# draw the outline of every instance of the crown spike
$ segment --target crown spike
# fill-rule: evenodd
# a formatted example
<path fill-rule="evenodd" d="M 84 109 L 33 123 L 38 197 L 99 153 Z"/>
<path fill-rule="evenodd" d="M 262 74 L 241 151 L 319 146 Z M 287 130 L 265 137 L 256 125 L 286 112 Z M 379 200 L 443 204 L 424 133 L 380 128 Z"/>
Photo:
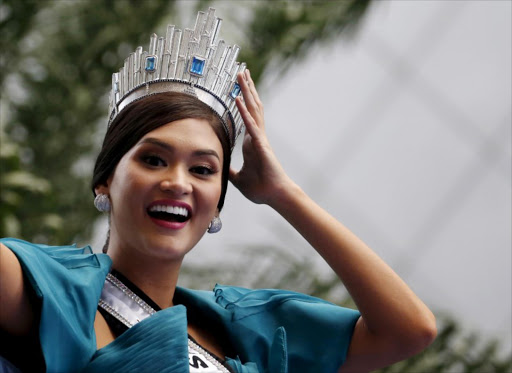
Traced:
<path fill-rule="evenodd" d="M 207 76 L 206 76 L 204 85 L 206 89 L 211 90 L 212 90 L 212 86 L 216 77 L 217 70 L 218 69 L 214 67 L 210 67 L 207 72 Z"/>
<path fill-rule="evenodd" d="M 206 18 L 206 13 L 202 11 L 199 11 L 196 18 L 196 22 L 194 28 L 194 30 L 193 39 L 197 41 L 200 37 L 202 33 L 204 25 Z"/>
<path fill-rule="evenodd" d="M 215 94 L 220 95 L 220 91 L 222 87 L 223 83 L 224 75 L 224 67 L 226 63 L 226 61 L 231 53 L 232 48 L 231 46 L 227 46 L 223 52 L 222 56 L 219 62 L 218 70 L 217 74 L 217 78 L 214 84 L 213 90 Z"/>
<path fill-rule="evenodd" d="M 191 29 L 185 29 L 183 32 L 182 40 L 180 49 L 179 53 L 179 57 L 180 56 L 186 57 L 188 54 L 188 50 L 190 42 L 193 37 L 193 30 Z"/>
<path fill-rule="evenodd" d="M 230 57 L 232 53 L 233 47 L 234 46 L 228 46 L 226 49 L 224 54 L 223 55 L 219 64 L 219 70 L 220 72 L 224 72 L 229 64 L 230 62 Z"/>
<path fill-rule="evenodd" d="M 235 123 L 236 123 L 241 120 L 241 115 L 239 111 L 237 111 L 234 118 Z M 241 130 L 241 126 L 240 125 L 239 131 L 237 135 L 238 136 Z"/>
<path fill-rule="evenodd" d="M 185 69 L 186 59 L 187 58 L 183 56 L 179 56 L 178 59 L 176 69 L 175 78 L 177 79 L 182 80 L 183 76 L 183 73 Z"/>
<path fill-rule="evenodd" d="M 123 68 L 120 68 L 119 72 L 117 73 L 118 75 L 118 93 L 120 97 L 122 97 L 124 96 L 123 77 Z"/>
<path fill-rule="evenodd" d="M 215 51 L 215 54 L 213 58 L 213 65 L 214 67 L 218 67 L 220 63 L 220 62 L 225 55 L 226 47 L 225 42 L 224 40 L 220 40 Z"/>
<path fill-rule="evenodd" d="M 158 40 L 157 44 L 157 48 L 156 52 L 157 60 L 155 75 L 155 79 L 159 79 L 161 75 L 162 67 L 162 63 L 164 47 L 164 37 L 160 37 Z"/>
<path fill-rule="evenodd" d="M 208 46 L 209 48 L 210 40 L 210 36 L 206 35 L 208 34 L 203 34 L 201 37 L 199 42 L 198 55 L 202 57 L 206 57 Z"/>
<path fill-rule="evenodd" d="M 233 68 L 239 53 L 240 49 L 240 47 L 239 46 L 235 44 L 233 47 L 229 56 L 229 59 L 227 59 L 225 70 L 227 72 L 231 72 Z"/>
<path fill-rule="evenodd" d="M 166 79 L 168 75 L 169 70 L 170 54 L 166 54 L 163 56 L 160 74 L 160 78 L 162 79 Z"/>
<path fill-rule="evenodd" d="M 123 73 L 123 94 L 125 94 L 130 90 L 128 77 L 129 69 L 129 58 L 130 57 L 126 58 L 124 62 Z"/>
<path fill-rule="evenodd" d="M 136 85 L 134 81 L 135 63 L 135 52 L 129 55 L 128 68 L 128 91 L 132 89 Z"/>
<path fill-rule="evenodd" d="M 140 63 L 141 63 L 142 74 L 142 78 L 140 83 L 142 84 L 146 82 L 148 78 L 147 73 L 145 66 L 146 64 L 146 60 L 148 56 L 148 52 L 144 51 L 143 51 L 141 55 Z"/>
<path fill-rule="evenodd" d="M 177 61 L 180 47 L 181 46 L 182 32 L 181 30 L 177 29 L 174 33 L 172 44 L 170 62 L 169 70 L 168 74 L 168 78 L 175 78 L 176 69 L 177 65 Z"/>
<path fill-rule="evenodd" d="M 215 20 L 213 29 L 212 34 L 212 44 L 216 44 L 218 36 L 219 35 L 222 24 L 222 19 L 217 17 Z"/>
<path fill-rule="evenodd" d="M 186 66 L 188 61 L 188 54 L 190 46 L 190 42 L 193 37 L 193 29 L 186 29 L 183 31 L 182 38 L 180 48 L 178 56 L 178 61 L 175 78 L 182 80 L 186 80 L 187 76 L 186 70 Z"/>
<path fill-rule="evenodd" d="M 119 74 L 117 73 L 113 73 L 112 76 L 112 88 L 110 96 L 109 109 L 109 113 L 113 112 L 112 111 L 115 107 L 115 103 L 118 102 L 119 98 Z"/>
<path fill-rule="evenodd" d="M 171 54 L 173 36 L 174 34 L 175 26 L 173 25 L 168 25 L 167 28 L 165 39 L 164 48 L 164 53 L 166 54 Z"/>
<path fill-rule="evenodd" d="M 203 31 L 202 29 L 202 34 L 205 34 L 211 36 L 212 34 L 213 29 L 215 25 L 215 19 L 216 21 L 215 13 L 215 9 L 210 7 L 208 10 L 207 16 L 205 21 Z"/>
<path fill-rule="evenodd" d="M 158 37 L 156 33 L 153 33 L 150 37 L 150 42 L 148 52 L 150 55 L 154 55 L 156 50 L 156 46 L 157 40 Z"/>
<path fill-rule="evenodd" d="M 141 61 L 142 47 L 140 46 L 136 49 L 134 57 L 134 86 L 140 85 L 139 84 L 141 76 Z"/>

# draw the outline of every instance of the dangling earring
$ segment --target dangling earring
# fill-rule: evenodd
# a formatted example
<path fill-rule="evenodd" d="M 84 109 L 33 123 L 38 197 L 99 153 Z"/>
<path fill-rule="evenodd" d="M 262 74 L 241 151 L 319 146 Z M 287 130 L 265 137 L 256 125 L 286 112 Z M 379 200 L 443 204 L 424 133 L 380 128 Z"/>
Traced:
<path fill-rule="evenodd" d="M 106 194 L 101 193 L 97 195 L 96 196 L 94 200 L 94 204 L 98 211 L 103 212 L 109 212 L 111 208 L 111 204 L 109 198 L 110 197 Z"/>
<path fill-rule="evenodd" d="M 220 231 L 222 227 L 222 223 L 220 217 L 216 216 L 215 216 L 210 223 L 207 232 L 211 234 L 216 233 Z"/>

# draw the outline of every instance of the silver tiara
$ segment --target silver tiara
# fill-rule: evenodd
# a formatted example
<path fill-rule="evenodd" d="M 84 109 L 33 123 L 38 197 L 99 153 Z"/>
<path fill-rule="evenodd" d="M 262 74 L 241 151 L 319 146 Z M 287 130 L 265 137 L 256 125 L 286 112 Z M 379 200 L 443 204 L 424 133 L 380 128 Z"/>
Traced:
<path fill-rule="evenodd" d="M 139 47 L 125 59 L 124 66 L 112 76 L 112 90 L 110 94 L 109 125 L 120 112 L 131 103 L 147 96 L 165 92 L 180 92 L 192 95 L 206 104 L 221 118 L 233 149 L 236 140 L 242 129 L 243 121 L 234 100 L 241 94 L 236 75 L 246 69 L 246 64 L 236 62 L 240 49 L 238 45 L 228 46 L 223 39 L 217 39 L 223 20 L 215 16 L 215 8 L 209 8 L 208 12 L 198 12 L 194 29 L 179 30 L 173 25 L 168 25 L 165 37 L 159 37 L 155 34 L 151 34 L 148 52 Z"/>

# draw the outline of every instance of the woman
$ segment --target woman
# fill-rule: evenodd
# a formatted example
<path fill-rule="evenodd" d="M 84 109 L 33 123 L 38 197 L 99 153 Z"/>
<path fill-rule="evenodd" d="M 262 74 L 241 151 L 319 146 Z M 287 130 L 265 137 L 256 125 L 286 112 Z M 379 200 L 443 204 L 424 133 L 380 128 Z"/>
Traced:
<path fill-rule="evenodd" d="M 148 54 L 139 49 L 130 56 L 119 75 L 114 74 L 110 125 L 94 170 L 93 183 L 96 207 L 109 215 L 110 232 L 103 254 L 92 254 L 88 248 L 43 246 L 7 238 L 0 243 L 0 328 L 5 345 L 0 352 L 20 366 L 32 371 L 35 363 L 50 372 L 186 372 L 350 372 L 369 371 L 409 357 L 427 347 L 436 335 L 434 316 L 398 276 L 361 241 L 314 202 L 284 172 L 271 148 L 265 133 L 263 107 L 245 64 L 235 64 L 237 46 L 215 55 L 226 46 L 216 39 L 218 23 L 211 8 L 207 14 L 200 13 L 194 30 L 182 32 L 170 27 L 165 38 L 152 37 Z M 219 217 L 229 179 L 251 202 L 270 205 L 292 225 L 331 266 L 354 299 L 359 311 L 341 308 L 315 298 L 291 292 L 216 286 L 213 292 L 190 291 L 176 286 L 182 260 L 208 230 L 211 234 L 220 229 Z M 246 128 L 243 143 L 244 164 L 239 172 L 229 167 L 230 155 L 242 121 Z M 182 44 L 175 53 L 170 49 L 175 41 Z M 217 75 L 209 82 L 210 70 Z M 22 354 L 17 343 L 24 345 Z"/>

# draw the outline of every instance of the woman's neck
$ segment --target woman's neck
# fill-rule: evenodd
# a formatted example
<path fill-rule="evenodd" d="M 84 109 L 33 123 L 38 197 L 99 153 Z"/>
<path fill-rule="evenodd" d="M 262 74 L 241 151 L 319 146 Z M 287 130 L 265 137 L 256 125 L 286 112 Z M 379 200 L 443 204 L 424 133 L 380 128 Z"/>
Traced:
<path fill-rule="evenodd" d="M 112 257 L 113 267 L 134 284 L 163 309 L 169 307 L 173 306 L 173 299 L 175 290 L 182 261 L 165 261 L 146 257 L 136 258 L 132 255 L 121 254 L 118 250 L 109 250 L 108 254 Z"/>

